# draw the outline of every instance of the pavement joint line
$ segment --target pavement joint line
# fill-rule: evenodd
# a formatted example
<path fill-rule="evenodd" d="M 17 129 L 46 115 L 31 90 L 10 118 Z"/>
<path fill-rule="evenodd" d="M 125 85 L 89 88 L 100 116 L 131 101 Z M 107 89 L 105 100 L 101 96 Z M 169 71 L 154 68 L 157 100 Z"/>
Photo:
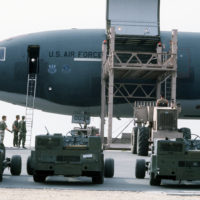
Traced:
<path fill-rule="evenodd" d="M 190 193 L 169 193 L 166 195 L 173 196 L 200 196 L 200 192 L 196 193 L 192 192 Z"/>

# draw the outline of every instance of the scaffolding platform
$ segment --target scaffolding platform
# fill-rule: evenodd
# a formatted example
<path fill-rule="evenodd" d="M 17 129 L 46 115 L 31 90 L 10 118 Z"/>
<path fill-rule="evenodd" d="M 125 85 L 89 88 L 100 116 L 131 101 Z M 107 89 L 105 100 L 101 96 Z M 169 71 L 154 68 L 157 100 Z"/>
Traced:
<path fill-rule="evenodd" d="M 104 137 L 104 121 L 105 116 L 108 116 L 108 133 L 107 148 L 112 144 L 112 124 L 113 112 L 114 98 L 123 99 L 124 103 L 130 104 L 132 110 L 133 110 L 135 101 L 138 100 L 148 101 L 150 100 L 155 101 L 164 91 L 164 96 L 175 103 L 176 99 L 176 88 L 177 66 L 177 30 L 172 30 L 172 37 L 170 43 L 170 49 L 166 53 L 160 41 L 160 24 L 159 20 L 160 8 L 160 0 L 127 0 L 123 1 L 117 0 L 107 0 L 107 41 L 104 41 L 102 45 L 102 77 L 101 81 L 102 85 L 101 98 L 101 136 Z"/>

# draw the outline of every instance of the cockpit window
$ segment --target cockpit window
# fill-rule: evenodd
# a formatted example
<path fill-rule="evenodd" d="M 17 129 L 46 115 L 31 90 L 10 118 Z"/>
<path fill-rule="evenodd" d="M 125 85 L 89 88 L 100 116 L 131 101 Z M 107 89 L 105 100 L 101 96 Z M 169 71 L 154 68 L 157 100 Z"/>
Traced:
<path fill-rule="evenodd" d="M 0 61 L 5 61 L 6 59 L 6 48 L 4 47 L 0 47 Z"/>

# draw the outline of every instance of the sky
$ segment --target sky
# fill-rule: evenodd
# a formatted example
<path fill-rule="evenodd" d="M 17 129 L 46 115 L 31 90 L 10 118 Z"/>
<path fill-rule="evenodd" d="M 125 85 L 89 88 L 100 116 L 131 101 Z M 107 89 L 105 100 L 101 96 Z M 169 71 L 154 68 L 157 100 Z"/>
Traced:
<path fill-rule="evenodd" d="M 96 28 L 105 29 L 106 25 L 105 15 L 106 13 L 106 0 L 37 0 L 0 0 L 0 40 L 6 39 L 15 36 L 35 32 L 64 29 L 79 28 L 88 28 L 92 29 Z M 200 32 L 200 0 L 161 0 L 160 23 L 161 30 L 167 30 L 178 29 L 179 31 L 196 32 Z M 71 117 L 69 116 L 46 113 L 35 109 L 33 133 L 36 134 L 41 134 L 46 132 L 44 127 L 47 126 L 50 132 L 60 132 L 64 133 L 71 129 L 74 125 L 71 124 Z M 8 117 L 7 123 L 10 128 L 11 126 L 16 114 L 24 115 L 25 109 L 26 108 L 10 104 L 4 102 L 0 102 L 0 115 L 6 114 Z M 199 120 L 179 120 L 179 127 L 186 126 L 191 128 L 193 132 L 197 133 Z M 114 119 L 114 133 L 117 134 L 131 119 L 118 120 Z M 5 143 L 8 147 L 12 145 L 12 134 L 6 132 Z M 92 118 L 91 125 L 99 126 L 100 122 L 99 118 Z M 130 132 L 132 128 L 130 128 L 125 131 Z"/>
<path fill-rule="evenodd" d="M 0 0 L 0 17 L 1 21 L 0 40 L 3 39 L 22 34 L 42 31 L 75 28 L 105 28 L 106 24 L 105 22 L 106 4 L 106 0 L 36 0 Z M 200 16 L 199 10 L 200 8 L 200 0 L 161 0 L 161 12 L 160 16 L 161 22 L 161 30 L 170 30 L 174 28 L 178 29 L 180 31 L 187 31 L 200 32 L 199 20 Z"/>

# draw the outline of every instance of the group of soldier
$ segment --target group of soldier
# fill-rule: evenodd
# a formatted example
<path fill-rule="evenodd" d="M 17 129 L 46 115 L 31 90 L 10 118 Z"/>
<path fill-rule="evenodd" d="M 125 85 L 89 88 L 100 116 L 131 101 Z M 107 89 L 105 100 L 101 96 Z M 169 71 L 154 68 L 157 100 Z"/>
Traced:
<path fill-rule="evenodd" d="M 25 148 L 26 134 L 26 125 L 25 116 L 22 116 L 21 122 L 20 120 L 20 116 L 18 115 L 16 115 L 16 119 L 13 123 L 12 127 L 12 131 L 8 129 L 7 125 L 6 124 L 6 116 L 2 116 L 2 121 L 0 121 L 0 143 L 3 143 L 4 139 L 5 131 L 6 130 L 14 134 L 13 143 L 13 147 L 20 147 L 22 143 L 22 147 Z M 164 98 L 161 95 L 161 98 L 157 100 L 157 106 L 168 106 L 168 101 Z"/>
<path fill-rule="evenodd" d="M 6 116 L 2 116 L 2 121 L 0 121 L 0 143 L 3 143 L 4 140 L 5 130 L 9 131 L 9 132 L 14 134 L 13 143 L 13 147 L 20 147 L 22 145 L 23 148 L 25 148 L 26 134 L 26 125 L 25 116 L 22 116 L 21 121 L 18 120 L 20 120 L 20 116 L 18 115 L 16 115 L 16 120 L 13 122 L 12 129 L 13 130 L 9 130 L 6 124 Z"/>

